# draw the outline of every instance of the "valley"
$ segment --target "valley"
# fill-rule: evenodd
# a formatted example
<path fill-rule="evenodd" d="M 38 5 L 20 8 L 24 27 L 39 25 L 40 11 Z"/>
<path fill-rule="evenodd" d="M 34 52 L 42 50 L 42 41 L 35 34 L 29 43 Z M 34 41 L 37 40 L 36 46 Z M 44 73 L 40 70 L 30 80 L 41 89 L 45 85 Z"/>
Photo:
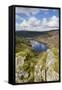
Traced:
<path fill-rule="evenodd" d="M 59 30 L 51 30 L 53 31 L 43 32 L 36 32 L 22 31 L 16 32 L 16 64 L 15 62 L 16 66 L 16 83 L 22 83 L 35 82 L 39 82 L 54 81 L 59 80 Z"/>

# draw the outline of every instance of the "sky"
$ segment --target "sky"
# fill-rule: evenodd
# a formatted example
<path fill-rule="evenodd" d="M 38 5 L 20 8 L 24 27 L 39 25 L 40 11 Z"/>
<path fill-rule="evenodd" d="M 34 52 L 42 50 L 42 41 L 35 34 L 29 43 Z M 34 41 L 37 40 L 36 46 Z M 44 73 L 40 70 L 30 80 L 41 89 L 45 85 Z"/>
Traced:
<path fill-rule="evenodd" d="M 21 30 L 28 31 L 47 31 L 52 30 L 59 29 L 59 10 L 57 9 L 49 9 L 45 8 L 47 9 L 43 8 L 28 8 L 20 7 L 16 7 L 16 12 L 15 10 L 16 15 L 15 13 L 16 17 L 15 15 L 16 19 L 16 31 L 23 31 Z"/>

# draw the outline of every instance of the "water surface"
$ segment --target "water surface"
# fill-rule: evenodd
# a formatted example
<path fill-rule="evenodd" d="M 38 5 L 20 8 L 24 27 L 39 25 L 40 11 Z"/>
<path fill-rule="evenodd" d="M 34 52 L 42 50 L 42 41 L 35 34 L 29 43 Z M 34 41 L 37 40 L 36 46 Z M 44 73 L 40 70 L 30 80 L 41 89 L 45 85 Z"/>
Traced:
<path fill-rule="evenodd" d="M 35 40 L 30 40 L 33 50 L 37 51 L 38 52 L 46 51 L 48 48 L 48 46 L 44 43 L 39 42 Z"/>

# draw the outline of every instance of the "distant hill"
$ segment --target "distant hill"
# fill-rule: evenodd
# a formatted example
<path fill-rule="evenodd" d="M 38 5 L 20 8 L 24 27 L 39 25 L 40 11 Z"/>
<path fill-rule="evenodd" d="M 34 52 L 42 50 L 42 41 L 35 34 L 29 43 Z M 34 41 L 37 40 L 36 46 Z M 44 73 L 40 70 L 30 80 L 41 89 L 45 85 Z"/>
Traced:
<path fill-rule="evenodd" d="M 57 31 L 58 32 L 60 30 L 52 30 L 50 31 L 41 31 L 43 32 L 37 31 L 16 31 L 16 35 L 20 37 L 33 37 L 43 35 L 48 35 L 50 32 L 53 33 Z"/>

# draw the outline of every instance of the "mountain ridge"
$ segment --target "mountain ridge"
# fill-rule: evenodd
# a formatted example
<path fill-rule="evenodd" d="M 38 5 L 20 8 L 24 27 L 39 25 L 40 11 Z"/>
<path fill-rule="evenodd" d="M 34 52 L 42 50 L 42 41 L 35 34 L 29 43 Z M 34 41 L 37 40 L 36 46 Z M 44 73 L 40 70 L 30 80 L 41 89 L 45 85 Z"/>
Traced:
<path fill-rule="evenodd" d="M 48 35 L 51 31 L 51 33 L 58 32 L 60 31 L 58 30 L 46 31 L 41 31 L 43 32 L 37 31 L 25 31 L 21 30 L 23 31 L 16 31 L 16 35 L 20 37 L 31 37 L 43 35 Z"/>

